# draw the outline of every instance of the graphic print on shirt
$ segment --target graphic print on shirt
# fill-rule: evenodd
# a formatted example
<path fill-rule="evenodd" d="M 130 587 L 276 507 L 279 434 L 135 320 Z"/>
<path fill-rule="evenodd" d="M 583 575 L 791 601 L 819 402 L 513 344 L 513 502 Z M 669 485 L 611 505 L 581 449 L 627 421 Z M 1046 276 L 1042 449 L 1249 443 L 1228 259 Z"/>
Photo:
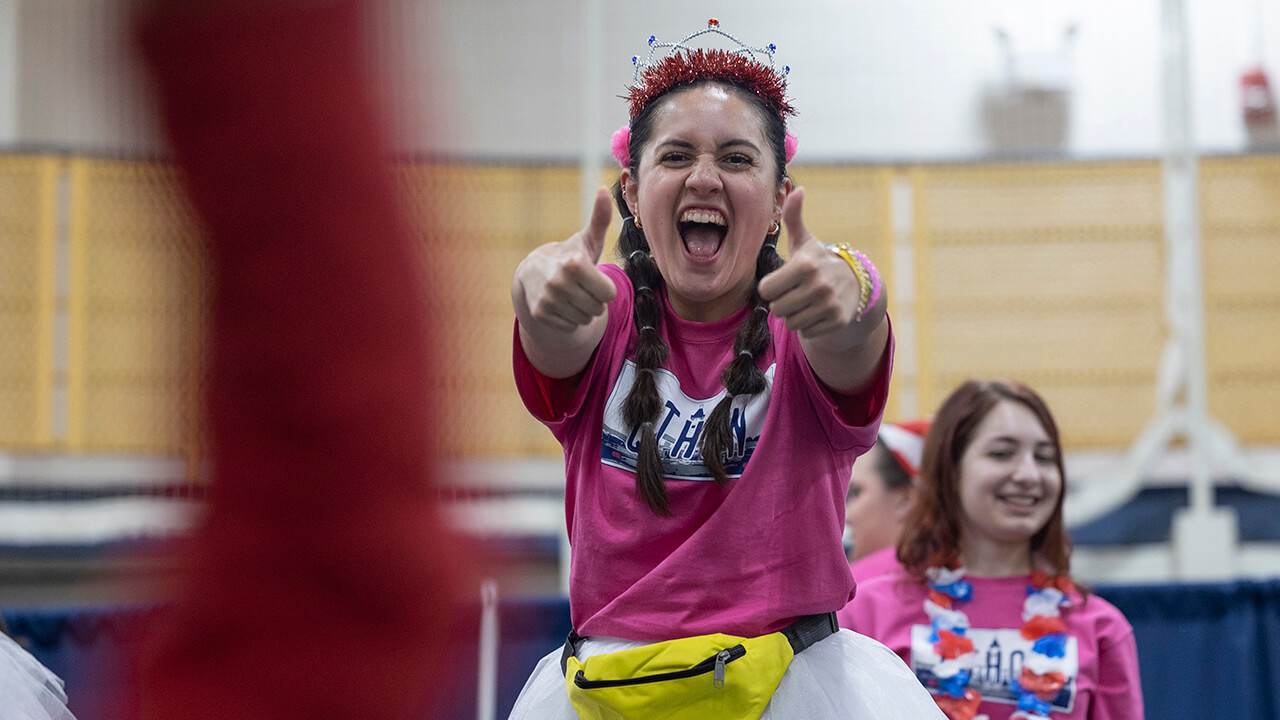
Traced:
<path fill-rule="evenodd" d="M 984 701 L 1015 705 L 1019 700 L 1010 688 L 1010 681 L 1020 676 L 1024 662 L 1031 655 L 1034 642 L 1024 639 L 1019 629 L 993 629 L 969 628 L 964 636 L 973 641 L 979 659 L 978 667 L 972 668 L 970 686 L 981 694 Z M 911 666 L 920 682 L 933 694 L 941 694 L 939 681 L 932 670 L 942 658 L 934 651 L 931 638 L 932 628 L 927 625 L 913 625 L 911 633 Z M 1062 666 L 1067 682 L 1050 701 L 1053 710 L 1068 713 L 1072 710 L 1077 690 L 1077 678 L 1079 667 L 1077 639 L 1069 636 Z"/>
<path fill-rule="evenodd" d="M 713 477 L 703 464 L 699 446 L 706 419 L 728 391 L 723 389 L 712 398 L 694 399 L 684 393 L 677 377 L 666 369 L 654 370 L 658 392 L 663 404 L 661 413 L 655 425 L 665 478 L 670 480 L 713 481 Z M 604 464 L 631 472 L 637 470 L 638 428 L 628 427 L 623 418 L 623 407 L 636 373 L 635 363 L 627 359 L 605 406 L 601 455 Z M 765 371 L 766 389 L 758 395 L 734 398 L 730 415 L 733 445 L 725 464 L 726 473 L 731 479 L 740 477 L 757 444 L 769 405 L 776 365 Z"/>

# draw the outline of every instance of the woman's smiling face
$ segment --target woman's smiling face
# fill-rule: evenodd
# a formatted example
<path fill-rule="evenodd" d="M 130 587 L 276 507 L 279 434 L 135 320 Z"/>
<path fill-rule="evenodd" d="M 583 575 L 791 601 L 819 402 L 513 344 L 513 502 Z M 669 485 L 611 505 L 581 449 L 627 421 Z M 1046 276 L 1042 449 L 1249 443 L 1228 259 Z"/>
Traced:
<path fill-rule="evenodd" d="M 1057 459 L 1059 450 L 1035 414 L 1022 403 L 1005 399 L 998 402 L 975 429 L 972 440 L 961 456 L 959 493 L 963 513 L 961 527 L 965 542 L 1000 546 L 1029 545 L 1032 537 L 1046 525 L 1056 506 L 1063 484 Z"/>
<path fill-rule="evenodd" d="M 632 214 L 640 220 L 654 259 L 665 281 L 668 300 L 677 314 L 688 320 L 713 321 L 729 316 L 747 302 L 754 284 L 757 256 L 773 222 L 781 218 L 782 205 L 789 190 L 789 181 L 779 184 L 774 152 L 766 138 L 761 110 L 740 95 L 741 91 L 716 84 L 703 84 L 668 95 L 654 114 L 650 139 L 641 153 L 636 177 L 625 169 L 622 174 L 623 193 Z"/>

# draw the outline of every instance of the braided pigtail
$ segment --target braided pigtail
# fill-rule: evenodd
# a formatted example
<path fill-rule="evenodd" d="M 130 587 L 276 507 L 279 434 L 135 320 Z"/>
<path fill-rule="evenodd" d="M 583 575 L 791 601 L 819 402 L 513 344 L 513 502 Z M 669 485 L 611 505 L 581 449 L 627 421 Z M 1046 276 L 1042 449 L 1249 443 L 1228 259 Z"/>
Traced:
<path fill-rule="evenodd" d="M 742 395 L 755 395 L 766 390 L 766 378 L 757 363 L 770 346 L 771 338 L 767 324 L 768 306 L 753 287 L 750 302 L 752 310 L 739 328 L 734 345 L 735 356 L 720 376 L 728 393 L 715 407 L 704 425 L 701 442 L 702 461 L 720 486 L 725 486 L 729 480 L 724 463 L 736 448 L 732 424 L 732 408 L 734 397 Z M 778 235 L 775 231 L 768 236 L 757 257 L 756 284 L 766 275 L 781 267 L 783 262 L 776 250 Z"/>
<path fill-rule="evenodd" d="M 666 364 L 670 349 L 660 335 L 662 314 L 658 293 L 662 291 L 663 280 L 644 234 L 624 198 L 620 179 L 611 190 L 624 221 L 619 238 L 620 261 L 635 290 L 633 318 L 638 334 L 635 356 L 637 374 L 623 406 L 624 421 L 638 432 L 636 481 L 638 493 L 657 515 L 671 515 L 655 424 L 662 413 L 662 401 L 658 392 L 656 373 Z M 729 395 L 718 404 L 702 429 L 701 449 L 703 462 L 722 487 L 728 482 L 724 461 L 734 447 L 731 414 L 733 396 L 758 394 L 766 389 L 765 377 L 756 364 L 771 342 L 767 324 L 768 307 L 753 288 L 750 300 L 753 309 L 735 339 L 735 358 L 721 376 Z M 632 182 L 638 182 L 640 159 L 652 135 L 655 112 L 665 105 L 662 99 L 707 83 L 725 82 L 759 111 L 775 166 L 776 180 L 780 187 L 786 180 L 785 123 L 783 115 L 749 88 L 730 81 L 697 78 L 645 103 L 630 119 L 627 162 Z M 778 231 L 768 234 L 765 244 L 757 257 L 756 281 L 783 265 L 776 249 Z"/>
<path fill-rule="evenodd" d="M 624 268 L 634 288 L 633 319 L 638 332 L 635 359 L 637 374 L 623 406 L 624 422 L 639 430 L 636 477 L 637 491 L 654 512 L 663 516 L 671 514 L 655 424 L 663 407 L 654 374 L 666 364 L 670 349 L 659 333 L 662 320 L 661 306 L 658 297 L 662 279 L 643 232 L 632 219 L 626 219 L 618 240 Z M 624 217 L 629 217 L 630 213 L 623 198 L 620 183 L 615 183 L 612 189 L 615 201 Z"/>

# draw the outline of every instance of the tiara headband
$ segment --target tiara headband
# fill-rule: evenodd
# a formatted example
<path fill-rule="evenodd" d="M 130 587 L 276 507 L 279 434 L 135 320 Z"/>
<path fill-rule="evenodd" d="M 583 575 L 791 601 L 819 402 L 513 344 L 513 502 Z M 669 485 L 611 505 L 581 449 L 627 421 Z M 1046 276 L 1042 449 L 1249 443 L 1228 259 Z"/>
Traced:
<path fill-rule="evenodd" d="M 777 47 L 771 43 L 764 47 L 751 47 L 721 29 L 717 19 L 711 18 L 706 28 L 694 32 L 677 42 L 663 42 L 651 35 L 648 40 L 649 54 L 643 61 L 638 55 L 631 58 L 634 66 L 633 84 L 626 99 L 631 103 L 630 116 L 635 118 L 650 101 L 674 88 L 701 79 L 722 80 L 746 89 L 756 95 L 772 110 L 783 116 L 796 114 L 785 98 L 786 80 L 790 67 L 785 65 L 781 73 L 774 69 L 773 55 Z M 737 46 L 727 50 L 690 48 L 690 41 L 711 33 L 731 40 Z M 762 55 L 768 60 L 768 67 L 757 58 Z"/>
<path fill-rule="evenodd" d="M 645 59 L 633 55 L 633 83 L 626 98 L 630 104 L 630 117 L 635 118 L 650 101 L 676 87 L 702 79 L 722 80 L 746 89 L 756 95 L 772 110 L 783 116 L 796 114 L 785 98 L 786 80 L 790 67 L 785 65 L 781 73 L 774 68 L 773 57 L 777 47 L 771 43 L 764 47 L 751 47 L 720 28 L 718 20 L 711 17 L 706 28 L 694 32 L 677 42 L 664 42 L 651 35 L 648 40 L 649 52 Z M 731 40 L 737 46 L 727 50 L 690 48 L 690 41 L 711 33 Z M 768 62 L 767 67 L 757 56 L 764 56 Z"/>
<path fill-rule="evenodd" d="M 649 50 L 647 58 L 631 57 L 634 67 L 633 84 L 625 98 L 630 104 L 630 119 L 638 116 L 651 101 L 675 88 L 701 80 L 717 80 L 736 86 L 757 96 L 767 108 L 781 116 L 796 115 L 795 109 L 786 101 L 786 78 L 791 68 L 785 65 L 780 73 L 774 67 L 773 56 L 777 46 L 772 43 L 764 47 L 751 47 L 720 28 L 718 19 L 711 18 L 706 27 L 690 34 L 678 42 L 663 42 L 651 35 L 648 40 Z M 610 150 L 622 167 L 629 167 L 629 126 L 625 125 L 614 134 Z M 688 42 L 707 34 L 721 35 L 737 46 L 729 50 L 691 48 Z M 787 163 L 794 155 L 798 144 L 795 137 L 788 130 L 785 145 Z M 764 56 L 768 62 L 767 67 L 757 56 Z"/>

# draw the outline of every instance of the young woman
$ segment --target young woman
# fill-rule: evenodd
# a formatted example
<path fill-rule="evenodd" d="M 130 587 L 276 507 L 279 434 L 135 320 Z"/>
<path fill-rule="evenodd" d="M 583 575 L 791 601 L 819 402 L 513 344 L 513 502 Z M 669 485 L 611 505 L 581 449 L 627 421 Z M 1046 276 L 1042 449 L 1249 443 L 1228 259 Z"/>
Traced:
<path fill-rule="evenodd" d="M 915 494 L 914 482 L 918 475 L 924 440 L 929 424 L 926 419 L 881 425 L 874 447 L 853 466 L 846 503 L 846 523 L 851 540 L 850 569 L 856 582 L 861 582 L 886 572 L 896 565 L 896 545 Z"/>
<path fill-rule="evenodd" d="M 1019 383 L 968 381 L 951 394 L 936 415 L 925 443 L 919 492 L 897 550 L 901 568 L 862 584 L 841 617 L 845 625 L 882 641 L 906 660 L 951 720 L 1026 718 L 1129 720 L 1144 716 L 1132 627 L 1114 606 L 1078 587 L 1069 577 L 1071 545 L 1062 520 L 1064 471 L 1058 430 L 1048 409 L 1037 393 Z"/>
<path fill-rule="evenodd" d="M 880 645 L 835 627 L 833 612 L 845 605 L 854 587 L 841 546 L 844 501 L 852 460 L 872 445 L 887 392 L 892 348 L 883 289 L 871 263 L 846 247 L 828 248 L 805 230 L 800 189 L 793 192 L 787 172 L 785 80 L 771 68 L 772 49 L 690 50 L 686 42 L 702 33 L 721 33 L 714 22 L 678 44 L 651 42 L 630 95 L 630 123 L 615 136 L 615 154 L 623 168 L 613 198 L 623 215 L 620 267 L 597 264 L 608 223 L 609 197 L 602 189 L 589 225 L 577 235 L 533 250 L 515 272 L 512 291 L 517 319 L 514 353 L 516 383 L 527 408 L 551 429 L 566 451 L 566 514 L 573 551 L 570 597 L 574 635 L 536 667 L 513 711 L 512 718 L 637 717 L 920 718 L 938 713 L 901 662 Z M 789 260 L 784 264 L 776 248 L 781 223 L 787 226 Z M 741 708 L 724 699 L 744 688 L 749 700 Z M 644 697 L 598 698 L 633 687 Z M 691 658 L 684 668 L 663 658 L 674 655 Z"/>

